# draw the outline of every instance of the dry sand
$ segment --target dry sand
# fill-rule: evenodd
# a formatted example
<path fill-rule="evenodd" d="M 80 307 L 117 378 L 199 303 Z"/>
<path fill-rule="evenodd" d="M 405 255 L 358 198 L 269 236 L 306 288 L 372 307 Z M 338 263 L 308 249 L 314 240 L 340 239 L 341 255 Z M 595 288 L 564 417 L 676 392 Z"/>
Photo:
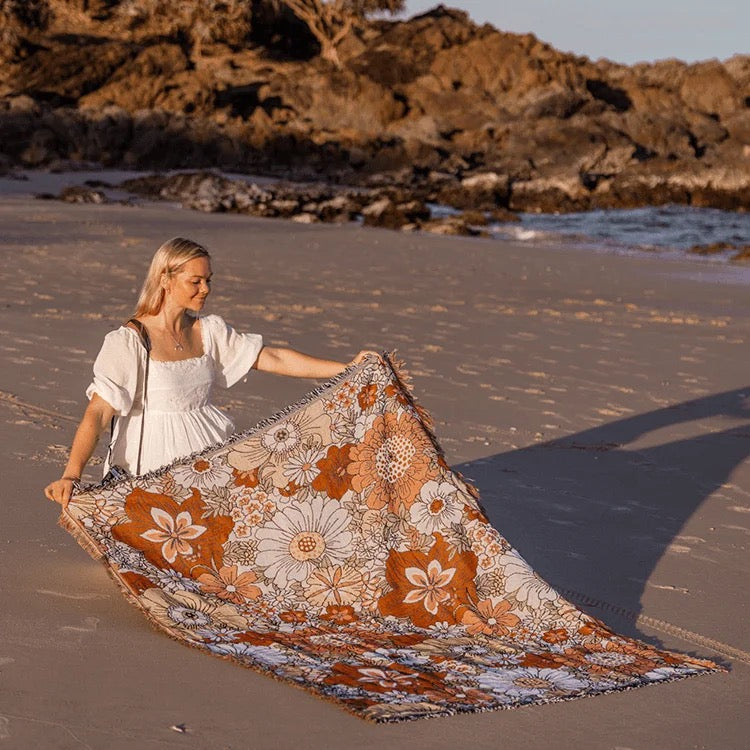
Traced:
<path fill-rule="evenodd" d="M 750 533 L 750 420 L 747 346 L 750 320 L 746 283 L 726 268 L 650 257 L 630 258 L 493 241 L 448 238 L 195 213 L 172 206 L 71 206 L 7 194 L 0 202 L 1 295 L 0 399 L 4 489 L 0 511 L 0 750 L 4 748 L 516 748 L 746 748 L 750 664 L 633 622 L 594 606 L 587 610 L 626 632 L 680 650 L 722 659 L 732 671 L 573 702 L 387 726 L 368 724 L 304 692 L 186 648 L 155 632 L 123 598 L 107 576 L 56 523 L 58 509 L 42 496 L 42 487 L 59 473 L 83 403 L 92 361 L 104 334 L 128 316 L 149 257 L 162 240 L 180 233 L 205 243 L 214 251 L 215 285 L 210 307 L 241 329 L 263 332 L 266 342 L 347 360 L 360 348 L 397 349 L 414 376 L 415 394 L 432 413 L 449 460 L 478 484 L 493 523 L 552 584 L 677 625 L 747 652 L 747 550 Z M 256 374 L 219 398 L 242 428 L 302 395 L 312 383 Z"/>

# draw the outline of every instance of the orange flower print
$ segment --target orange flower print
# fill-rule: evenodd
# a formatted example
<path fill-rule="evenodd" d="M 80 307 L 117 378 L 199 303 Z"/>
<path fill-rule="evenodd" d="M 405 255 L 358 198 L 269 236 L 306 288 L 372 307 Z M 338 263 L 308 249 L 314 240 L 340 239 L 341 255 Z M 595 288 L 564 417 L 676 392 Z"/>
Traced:
<path fill-rule="evenodd" d="M 349 605 L 328 605 L 325 612 L 320 618 L 339 625 L 344 625 L 354 622 L 358 619 L 353 608 Z"/>
<path fill-rule="evenodd" d="M 466 626 L 467 632 L 471 635 L 482 634 L 496 636 L 503 636 L 508 634 L 512 628 L 519 624 L 520 618 L 510 612 L 511 606 L 510 602 L 504 600 L 494 605 L 492 599 L 487 599 L 479 602 L 474 610 L 467 608 L 462 612 L 461 622 Z"/>
<path fill-rule="evenodd" d="M 351 460 L 350 455 L 351 444 L 340 447 L 333 445 L 328 450 L 325 456 L 317 461 L 316 465 L 320 472 L 315 478 L 312 484 L 313 489 L 325 493 L 328 497 L 340 500 L 346 492 L 351 489 L 351 477 L 347 470 Z"/>
<path fill-rule="evenodd" d="M 125 512 L 128 520 L 113 527 L 111 532 L 114 539 L 142 552 L 148 561 L 160 568 L 170 568 L 191 578 L 193 569 L 199 566 L 214 568 L 221 563 L 224 545 L 234 524 L 232 517 L 220 515 L 207 516 L 207 508 L 197 489 L 193 489 L 190 497 L 181 503 L 176 502 L 171 496 L 145 491 L 138 488 L 130 492 L 125 499 Z"/>
<path fill-rule="evenodd" d="M 301 623 L 306 622 L 307 616 L 305 612 L 301 610 L 293 610 L 289 611 L 282 612 L 279 616 L 282 621 L 288 623 Z"/>
<path fill-rule="evenodd" d="M 379 611 L 383 616 L 391 615 L 408 618 L 418 627 L 428 627 L 437 622 L 458 623 L 457 610 L 461 605 L 468 606 L 470 601 L 476 598 L 474 579 L 477 562 L 476 555 L 468 551 L 449 557 L 449 548 L 440 534 L 435 534 L 435 545 L 425 553 L 417 551 L 400 552 L 396 550 L 391 551 L 386 563 L 386 578 L 392 589 L 379 600 Z"/>
<path fill-rule="evenodd" d="M 409 400 L 401 389 L 397 386 L 392 383 L 385 387 L 385 395 L 390 398 L 395 397 L 396 401 L 403 406 L 409 406 Z"/>
<path fill-rule="evenodd" d="M 395 691 L 421 694 L 431 689 L 439 689 L 443 673 L 421 674 L 413 671 L 397 663 L 391 663 L 382 667 L 375 667 L 364 664 L 357 665 L 344 662 L 334 663 L 331 674 L 324 679 L 325 683 L 335 685 L 345 685 L 351 687 L 364 688 L 371 692 L 384 693 Z"/>
<path fill-rule="evenodd" d="M 553 644 L 565 642 L 571 638 L 570 634 L 563 628 L 557 628 L 546 631 L 541 638 L 546 642 Z"/>
<path fill-rule="evenodd" d="M 430 457 L 435 450 L 422 426 L 408 413 L 404 412 L 398 415 L 389 412 L 376 418 L 360 443 L 352 446 L 350 452 L 352 460 L 348 467 L 353 490 L 366 494 L 366 502 L 369 507 L 376 509 L 389 505 L 390 509 L 396 511 L 401 506 L 410 507 L 425 482 L 436 475 L 430 468 Z"/>
<path fill-rule="evenodd" d="M 362 387 L 358 393 L 357 398 L 360 408 L 365 411 L 374 405 L 377 399 L 377 385 L 373 382 Z"/>
<path fill-rule="evenodd" d="M 256 573 L 249 571 L 238 575 L 237 565 L 223 566 L 217 571 L 202 574 L 198 577 L 202 590 L 207 593 L 232 602 L 239 605 L 246 600 L 256 600 L 261 594 L 260 588 L 253 583 L 257 581 Z"/>
<path fill-rule="evenodd" d="M 259 483 L 258 469 L 256 468 L 247 471 L 243 471 L 235 468 L 232 471 L 234 482 L 236 486 L 251 488 L 257 487 Z"/>
<path fill-rule="evenodd" d="M 173 563 L 178 555 L 186 556 L 193 554 L 193 548 L 188 541 L 199 537 L 207 530 L 206 526 L 192 523 L 191 513 L 184 511 L 177 514 L 176 518 L 167 512 L 156 507 L 151 509 L 151 515 L 157 527 L 148 530 L 139 536 L 149 541 L 162 544 L 161 553 L 167 562 Z"/>

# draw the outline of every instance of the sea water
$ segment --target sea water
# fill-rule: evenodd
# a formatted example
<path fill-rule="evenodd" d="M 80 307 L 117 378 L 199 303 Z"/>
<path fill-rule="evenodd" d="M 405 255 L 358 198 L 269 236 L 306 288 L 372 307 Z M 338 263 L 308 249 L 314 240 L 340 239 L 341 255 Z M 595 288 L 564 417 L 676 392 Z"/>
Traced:
<path fill-rule="evenodd" d="M 569 214 L 521 214 L 521 221 L 517 223 L 492 224 L 487 228 L 495 237 L 542 243 L 572 244 L 599 250 L 627 253 L 648 251 L 680 258 L 692 257 L 703 262 L 726 262 L 742 247 L 750 244 L 750 213 L 733 212 L 716 209 L 671 205 L 631 209 L 596 210 Z M 710 245 L 716 243 L 726 243 L 735 248 L 704 255 L 689 252 L 692 247 Z"/>

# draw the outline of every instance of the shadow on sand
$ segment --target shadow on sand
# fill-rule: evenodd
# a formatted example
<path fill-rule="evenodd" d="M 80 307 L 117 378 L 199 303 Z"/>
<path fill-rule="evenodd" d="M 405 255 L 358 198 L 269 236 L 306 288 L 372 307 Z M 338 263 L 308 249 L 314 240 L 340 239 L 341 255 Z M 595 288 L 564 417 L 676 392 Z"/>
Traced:
<path fill-rule="evenodd" d="M 638 614 L 646 583 L 662 556 L 706 498 L 723 485 L 750 451 L 750 421 L 737 426 L 737 420 L 750 419 L 749 387 L 678 404 L 535 445 L 462 464 L 455 467 L 478 487 L 483 505 L 493 524 L 541 576 L 555 587 L 580 592 Z M 723 416 L 733 418 L 731 428 L 628 450 L 627 445 L 652 432 L 690 421 Z M 592 614 L 611 623 L 612 618 L 600 609 L 583 607 Z"/>

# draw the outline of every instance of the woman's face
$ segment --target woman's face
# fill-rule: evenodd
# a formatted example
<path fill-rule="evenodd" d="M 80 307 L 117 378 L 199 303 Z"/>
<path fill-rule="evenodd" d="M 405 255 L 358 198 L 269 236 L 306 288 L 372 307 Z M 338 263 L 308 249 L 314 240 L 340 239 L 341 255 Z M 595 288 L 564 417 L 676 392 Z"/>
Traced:
<path fill-rule="evenodd" d="M 210 291 L 210 287 L 212 272 L 209 260 L 203 256 L 184 263 L 178 271 L 167 279 L 167 303 L 197 312 L 201 310 Z"/>

